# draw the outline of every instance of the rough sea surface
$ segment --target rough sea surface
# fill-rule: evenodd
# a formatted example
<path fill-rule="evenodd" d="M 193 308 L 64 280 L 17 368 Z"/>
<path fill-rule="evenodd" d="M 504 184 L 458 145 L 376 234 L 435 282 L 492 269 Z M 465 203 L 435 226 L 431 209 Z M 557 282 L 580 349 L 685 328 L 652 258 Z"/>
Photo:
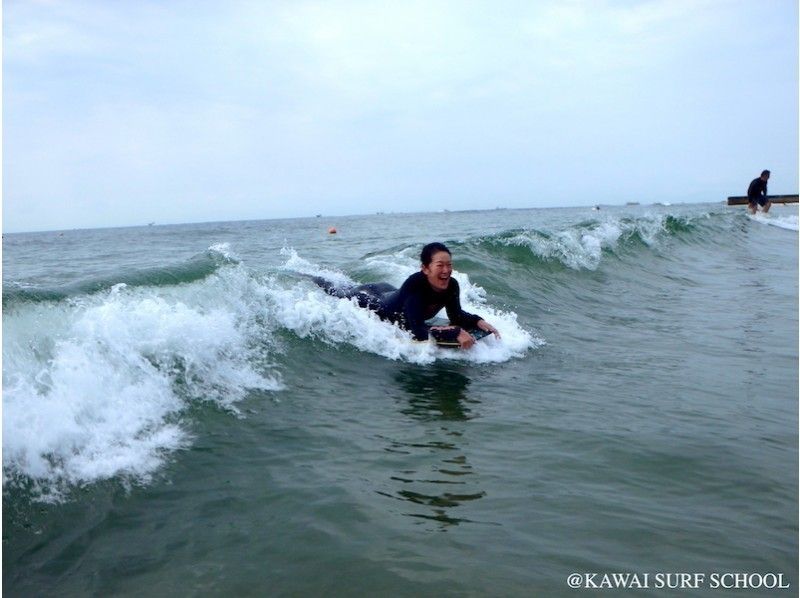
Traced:
<path fill-rule="evenodd" d="M 654 590 L 656 573 L 780 573 L 792 596 L 798 589 L 798 206 L 775 206 L 768 219 L 748 217 L 744 208 L 702 204 L 408 214 L 161 226 L 3 235 L 3 591 L 6 596 L 570 596 L 601 591 L 569 589 L 569 574 L 649 573 L 651 588 L 627 591 L 624 595 L 725 595 L 713 588 Z M 434 239 L 450 246 L 464 306 L 494 324 L 502 334 L 464 353 L 411 342 L 409 335 L 352 304 L 325 294 L 304 275 L 317 274 L 339 282 L 401 282 L 418 268 L 419 248 Z M 741 593 L 747 596 L 776 595 L 763 587 Z"/>

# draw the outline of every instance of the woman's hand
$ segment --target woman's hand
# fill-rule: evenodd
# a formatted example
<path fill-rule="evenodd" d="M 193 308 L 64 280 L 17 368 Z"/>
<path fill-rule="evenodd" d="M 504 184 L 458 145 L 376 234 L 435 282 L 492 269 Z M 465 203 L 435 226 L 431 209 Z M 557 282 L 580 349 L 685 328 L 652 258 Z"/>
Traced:
<path fill-rule="evenodd" d="M 501 338 L 499 331 L 486 321 L 482 319 L 477 322 L 477 327 L 486 332 L 493 334 L 497 339 Z"/>
<path fill-rule="evenodd" d="M 472 347 L 475 343 L 475 338 L 465 330 L 462 328 L 457 338 L 457 340 L 461 349 L 468 349 Z"/>

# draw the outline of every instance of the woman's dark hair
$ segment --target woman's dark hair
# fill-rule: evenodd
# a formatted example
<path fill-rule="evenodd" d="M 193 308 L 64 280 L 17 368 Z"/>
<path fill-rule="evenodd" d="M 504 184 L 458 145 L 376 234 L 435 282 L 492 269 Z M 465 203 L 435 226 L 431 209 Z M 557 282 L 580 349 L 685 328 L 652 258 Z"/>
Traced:
<path fill-rule="evenodd" d="M 421 263 L 427 267 L 431 262 L 434 254 L 441 252 L 445 252 L 452 255 L 449 249 L 444 244 L 437 242 L 427 244 L 423 247 L 420 256 Z"/>

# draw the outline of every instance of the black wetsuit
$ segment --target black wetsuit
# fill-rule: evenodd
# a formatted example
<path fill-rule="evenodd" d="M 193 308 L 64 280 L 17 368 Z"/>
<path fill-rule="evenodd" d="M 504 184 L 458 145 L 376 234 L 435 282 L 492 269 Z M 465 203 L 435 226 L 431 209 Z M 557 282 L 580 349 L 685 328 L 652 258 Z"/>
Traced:
<path fill-rule="evenodd" d="M 749 203 L 752 204 L 758 203 L 762 208 L 767 202 L 767 182 L 759 177 L 752 180 L 749 186 L 747 194 Z"/>
<path fill-rule="evenodd" d="M 321 278 L 313 277 L 314 281 L 333 296 L 344 298 L 356 297 L 360 306 L 376 312 L 380 318 L 394 323 L 411 332 L 415 340 L 427 340 L 430 332 L 438 340 L 454 340 L 458 335 L 459 329 L 431 332 L 425 321 L 433 317 L 444 307 L 451 325 L 466 328 L 475 328 L 481 317 L 464 311 L 460 303 L 460 289 L 457 281 L 450 277 L 447 290 L 439 292 L 433 289 L 422 272 L 417 272 L 407 278 L 399 290 L 386 283 L 373 283 L 345 289 L 338 288 Z"/>

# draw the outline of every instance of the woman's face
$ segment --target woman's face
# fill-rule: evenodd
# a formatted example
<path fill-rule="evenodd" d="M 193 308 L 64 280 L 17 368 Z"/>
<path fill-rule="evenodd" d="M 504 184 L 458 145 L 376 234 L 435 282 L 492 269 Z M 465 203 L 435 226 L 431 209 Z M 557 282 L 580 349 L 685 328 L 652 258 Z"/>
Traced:
<path fill-rule="evenodd" d="M 433 254 L 430 264 L 422 266 L 422 273 L 426 276 L 429 283 L 435 290 L 442 291 L 447 290 L 452 273 L 452 259 L 450 254 L 444 251 L 440 251 Z"/>

